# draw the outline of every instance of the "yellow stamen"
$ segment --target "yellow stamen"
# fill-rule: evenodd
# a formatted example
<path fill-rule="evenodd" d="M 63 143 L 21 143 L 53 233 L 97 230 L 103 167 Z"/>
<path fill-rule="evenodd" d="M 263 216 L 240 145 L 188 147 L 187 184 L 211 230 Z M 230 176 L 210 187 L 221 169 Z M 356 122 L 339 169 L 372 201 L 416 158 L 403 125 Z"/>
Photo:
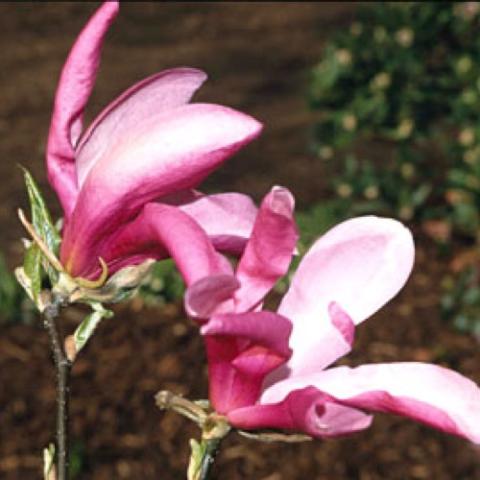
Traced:
<path fill-rule="evenodd" d="M 104 285 L 108 277 L 108 267 L 105 261 L 100 257 L 98 259 L 102 270 L 100 275 L 98 279 L 94 280 L 90 280 L 80 277 L 76 277 L 73 279 L 75 283 L 82 287 L 90 289 L 94 289 L 99 288 Z"/>
<path fill-rule="evenodd" d="M 35 230 L 32 224 L 28 222 L 22 209 L 18 209 L 18 216 L 21 222 L 33 240 L 38 246 L 41 251 L 52 266 L 56 270 L 60 272 L 64 272 L 64 269 L 61 263 L 54 254 L 50 251 L 48 247 L 42 238 L 38 234 Z"/>

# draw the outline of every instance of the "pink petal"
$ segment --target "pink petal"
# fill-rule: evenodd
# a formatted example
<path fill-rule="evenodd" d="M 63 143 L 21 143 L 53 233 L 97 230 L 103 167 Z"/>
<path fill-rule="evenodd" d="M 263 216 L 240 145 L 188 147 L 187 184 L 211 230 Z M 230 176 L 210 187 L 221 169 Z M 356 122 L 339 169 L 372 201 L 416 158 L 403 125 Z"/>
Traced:
<path fill-rule="evenodd" d="M 275 385 L 265 392 L 261 402 L 280 400 L 294 389 L 312 385 L 334 397 L 343 404 L 352 407 L 368 410 L 392 413 L 413 419 L 449 433 L 464 437 L 476 443 L 480 443 L 480 388 L 472 381 L 453 371 L 434 365 L 413 362 L 361 366 L 356 368 L 340 367 L 327 370 L 317 375 L 290 379 Z"/>
<path fill-rule="evenodd" d="M 280 403 L 256 405 L 237 409 L 228 413 L 227 417 L 230 423 L 236 427 L 249 430 L 262 429 L 278 429 L 304 433 L 314 437 L 325 438 L 349 434 L 369 427 L 372 421 L 372 417 L 359 410 L 335 403 L 334 399 L 312 387 L 308 387 L 301 390 L 291 391 Z"/>
<path fill-rule="evenodd" d="M 247 244 L 245 251 L 238 265 L 236 276 L 240 283 L 240 287 L 236 294 L 236 311 L 240 312 L 248 310 L 262 300 L 279 278 L 285 274 L 288 270 L 298 237 L 296 226 L 293 218 L 294 198 L 287 189 L 275 186 L 263 201 L 258 213 L 251 237 Z"/>
<path fill-rule="evenodd" d="M 264 311 L 241 314 L 230 314 L 216 315 L 205 325 L 201 328 L 201 332 L 205 337 L 209 369 L 210 385 L 210 399 L 216 411 L 222 414 L 234 409 L 255 403 L 258 398 L 263 380 L 266 374 L 286 360 L 290 354 L 287 341 L 291 331 L 291 325 L 288 320 L 274 313 Z"/>
<path fill-rule="evenodd" d="M 89 172 L 95 163 L 114 149 L 116 144 L 126 136 L 130 136 L 131 130 L 140 128 L 139 124 L 148 122 L 151 117 L 188 103 L 195 92 L 207 78 L 206 74 L 200 70 L 189 68 L 177 68 L 164 71 L 151 76 L 137 83 L 106 107 L 96 119 L 82 137 L 76 150 L 76 163 L 78 184 L 81 188 Z"/>
<path fill-rule="evenodd" d="M 151 203 L 146 205 L 140 215 L 120 232 L 110 243 L 104 245 L 99 254 L 108 263 L 111 273 L 124 266 L 136 263 L 146 258 L 162 259 L 170 256 L 175 260 L 177 267 L 181 273 L 186 284 L 189 285 L 209 275 L 233 275 L 230 264 L 219 254 L 215 251 L 205 232 L 201 228 L 192 218 L 175 207 L 155 203 Z M 81 260 L 93 273 L 89 276 L 95 276 L 99 273 L 93 269 L 95 265 L 95 258 L 87 252 L 81 252 L 86 256 Z"/>
<path fill-rule="evenodd" d="M 289 377 L 302 376 L 322 371 L 326 367 L 330 365 L 340 358 L 350 352 L 353 343 L 355 326 L 350 317 L 341 308 L 337 303 L 333 302 L 329 305 L 328 312 L 330 319 L 328 328 L 323 328 L 321 338 L 317 335 L 313 335 L 309 338 L 305 338 L 301 349 L 294 350 L 288 362 L 271 372 L 266 378 L 264 384 L 264 389 L 276 383 Z"/>
<path fill-rule="evenodd" d="M 179 208 L 194 218 L 208 234 L 216 249 L 222 251 L 234 254 L 241 254 L 249 237 L 250 237 L 258 210 L 249 196 L 237 193 L 227 193 L 211 195 L 203 195 L 196 192 L 195 197 L 178 202 Z"/>
<path fill-rule="evenodd" d="M 239 287 L 239 281 L 232 275 L 216 275 L 206 277 L 196 282 L 187 289 L 184 302 L 186 311 L 189 316 L 196 319 L 205 320 L 209 318 L 215 313 L 226 313 L 234 311 L 233 294 Z"/>
<path fill-rule="evenodd" d="M 84 275 L 86 267 L 79 252 L 86 252 L 95 259 L 100 251 L 120 226 L 132 220 L 145 203 L 169 194 L 194 187 L 226 159 L 259 134 L 262 126 L 253 118 L 225 107 L 201 104 L 190 104 L 150 119 L 149 123 L 141 123 L 120 141 L 115 146 L 108 154 L 97 161 L 87 177 L 80 193 L 72 216 L 65 228 L 61 256 L 62 261 L 73 275 Z"/>
<path fill-rule="evenodd" d="M 316 345 L 318 349 L 323 344 L 327 349 L 332 331 L 332 325 L 329 321 L 328 306 L 333 302 L 340 306 L 356 325 L 375 312 L 397 294 L 406 281 L 412 268 L 414 256 L 414 247 L 412 237 L 408 229 L 395 220 L 375 217 L 359 217 L 339 224 L 319 239 L 306 254 L 293 278 L 291 285 L 280 306 L 278 312 L 292 320 L 294 327 L 290 343 L 294 352 L 292 362 L 298 364 L 296 356 Z"/>
<path fill-rule="evenodd" d="M 56 94 L 47 147 L 47 165 L 49 181 L 57 193 L 67 217 L 73 208 L 77 193 L 77 188 L 74 158 L 74 148 L 82 129 L 82 118 L 85 107 L 94 85 L 100 59 L 100 52 L 105 34 L 118 12 L 119 6 L 117 1 L 104 2 L 84 28 L 77 39 L 71 51 L 63 68 Z"/>

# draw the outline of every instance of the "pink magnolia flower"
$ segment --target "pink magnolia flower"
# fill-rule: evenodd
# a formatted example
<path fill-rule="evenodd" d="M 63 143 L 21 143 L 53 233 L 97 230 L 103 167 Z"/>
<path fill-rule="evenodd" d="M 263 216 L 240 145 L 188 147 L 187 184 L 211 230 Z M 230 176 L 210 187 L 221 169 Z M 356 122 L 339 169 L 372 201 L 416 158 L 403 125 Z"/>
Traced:
<path fill-rule="evenodd" d="M 252 235 L 233 277 L 212 275 L 194 283 L 187 291 L 186 308 L 192 316 L 203 320 L 201 331 L 206 343 L 210 381 L 210 398 L 215 411 L 226 416 L 233 426 L 244 429 L 270 428 L 304 432 L 315 437 L 331 437 L 350 433 L 370 427 L 372 417 L 368 412 L 387 412 L 405 416 L 480 444 L 480 389 L 470 380 L 453 371 L 437 366 L 419 362 L 363 365 L 355 368 L 330 366 L 351 350 L 356 326 L 370 316 L 397 294 L 407 280 L 413 266 L 414 246 L 410 231 L 395 220 L 370 216 L 351 219 L 336 226 L 320 238 L 305 255 L 276 313 L 261 309 L 263 296 L 288 266 L 295 243 L 295 226 L 292 217 L 293 201 L 288 192 L 277 188 L 263 201 Z"/>
<path fill-rule="evenodd" d="M 82 117 L 95 82 L 104 37 L 119 8 L 118 2 L 110 1 L 104 3 L 86 25 L 74 44 L 62 71 L 56 95 L 47 148 L 47 164 L 49 181 L 57 193 L 64 211 L 64 222 L 61 261 L 72 276 L 95 277 L 99 274 L 99 257 L 107 263 L 110 273 L 126 265 L 139 263 L 148 258 L 163 258 L 169 255 L 177 256 L 177 251 L 188 243 L 193 259 L 196 247 L 202 245 L 203 261 L 217 263 L 221 261 L 200 232 L 202 227 L 207 232 L 215 248 L 237 252 L 241 251 L 251 231 L 256 209 L 248 197 L 234 193 L 205 196 L 193 189 L 219 165 L 260 133 L 261 125 L 251 117 L 223 106 L 190 102 L 191 97 L 206 79 L 204 72 L 191 68 L 176 68 L 157 73 L 132 86 L 104 109 L 87 129 L 83 130 Z"/>

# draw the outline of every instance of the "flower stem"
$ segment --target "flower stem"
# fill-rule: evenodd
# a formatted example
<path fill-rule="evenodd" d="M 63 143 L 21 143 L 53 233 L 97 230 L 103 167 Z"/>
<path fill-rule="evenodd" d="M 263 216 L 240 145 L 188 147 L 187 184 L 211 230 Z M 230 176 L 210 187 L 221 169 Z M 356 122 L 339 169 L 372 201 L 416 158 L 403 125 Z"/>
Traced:
<path fill-rule="evenodd" d="M 188 480 L 209 480 L 214 462 L 220 447 L 221 442 L 228 434 L 232 429 L 224 417 L 213 412 L 207 417 L 202 426 L 202 435 L 200 444 L 196 440 L 191 440 L 191 447 L 192 451 L 188 471 Z"/>
<path fill-rule="evenodd" d="M 44 325 L 49 335 L 56 370 L 57 384 L 57 405 L 56 428 L 57 446 L 56 450 L 57 456 L 56 468 L 57 474 L 57 480 L 68 480 L 69 447 L 68 428 L 68 419 L 69 383 L 71 363 L 66 356 L 60 340 L 55 321 L 59 313 L 59 305 L 54 301 L 45 308 L 44 315 Z"/>
<path fill-rule="evenodd" d="M 211 411 L 208 402 L 201 401 L 193 402 L 180 396 L 174 394 L 168 391 L 161 391 L 156 394 L 155 398 L 157 406 L 162 410 L 173 410 L 195 422 L 202 429 L 201 441 L 190 439 L 191 453 L 188 467 L 187 480 L 209 480 L 213 465 L 220 446 L 221 441 L 230 433 L 231 427 L 225 417 L 216 413 Z"/>
<path fill-rule="evenodd" d="M 201 443 L 202 448 L 204 452 L 202 456 L 199 473 L 198 480 L 208 480 L 217 454 L 219 450 L 220 444 L 223 438 L 214 438 L 212 439 L 203 439 Z"/>

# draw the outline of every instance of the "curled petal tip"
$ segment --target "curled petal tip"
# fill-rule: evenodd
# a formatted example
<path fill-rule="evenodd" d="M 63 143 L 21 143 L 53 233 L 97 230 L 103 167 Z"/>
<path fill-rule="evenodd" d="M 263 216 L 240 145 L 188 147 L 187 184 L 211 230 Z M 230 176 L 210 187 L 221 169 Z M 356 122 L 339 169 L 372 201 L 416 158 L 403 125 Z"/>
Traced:
<path fill-rule="evenodd" d="M 331 321 L 334 326 L 342 336 L 345 341 L 349 345 L 353 345 L 354 338 L 355 334 L 355 325 L 353 321 L 347 313 L 335 302 L 331 302 L 328 307 L 328 311 L 330 316 Z"/>
<path fill-rule="evenodd" d="M 295 200 L 291 192 L 287 188 L 279 186 L 274 186 L 271 191 L 269 199 L 270 203 L 270 208 L 273 212 L 286 217 L 291 217 L 293 213 L 295 205 Z"/>

